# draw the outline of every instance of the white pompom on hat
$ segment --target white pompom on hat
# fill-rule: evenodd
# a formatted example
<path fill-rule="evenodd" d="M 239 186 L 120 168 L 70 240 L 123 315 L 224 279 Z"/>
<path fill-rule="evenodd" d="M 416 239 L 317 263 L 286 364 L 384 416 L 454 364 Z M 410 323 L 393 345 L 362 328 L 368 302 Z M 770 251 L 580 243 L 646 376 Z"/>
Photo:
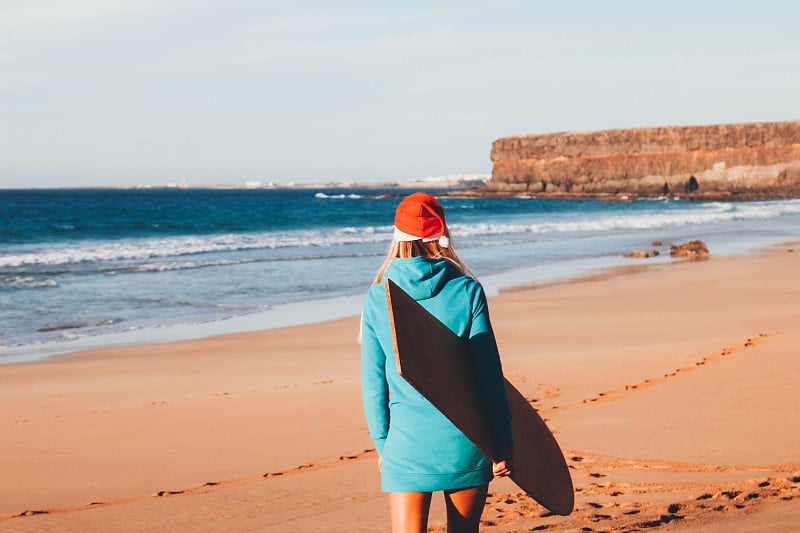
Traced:
<path fill-rule="evenodd" d="M 438 241 L 439 245 L 445 248 L 449 246 L 444 210 L 435 198 L 423 192 L 416 192 L 406 197 L 399 205 L 395 214 L 394 240 L 399 241 L 411 241 L 420 239 L 425 242 Z"/>

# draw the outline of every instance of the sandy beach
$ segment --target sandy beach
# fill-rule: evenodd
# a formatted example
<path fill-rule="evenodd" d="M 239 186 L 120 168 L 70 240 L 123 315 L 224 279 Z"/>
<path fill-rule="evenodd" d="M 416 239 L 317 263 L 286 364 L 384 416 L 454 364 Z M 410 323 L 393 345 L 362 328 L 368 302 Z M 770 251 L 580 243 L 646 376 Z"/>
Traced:
<path fill-rule="evenodd" d="M 482 531 L 791 531 L 800 523 L 800 359 L 800 283 L 800 241 L 738 256 L 672 264 L 541 288 L 508 290 L 491 299 L 490 308 L 506 374 L 548 421 L 565 453 L 576 490 L 576 509 L 569 517 L 553 516 L 505 479 L 491 483 Z M 0 531 L 221 531 L 341 532 L 388 531 L 388 502 L 380 490 L 375 455 L 360 405 L 358 316 L 325 323 L 189 341 L 94 350 L 40 362 L 0 365 Z M 431 531 L 444 531 L 444 504 L 438 496 L 432 509 Z"/>

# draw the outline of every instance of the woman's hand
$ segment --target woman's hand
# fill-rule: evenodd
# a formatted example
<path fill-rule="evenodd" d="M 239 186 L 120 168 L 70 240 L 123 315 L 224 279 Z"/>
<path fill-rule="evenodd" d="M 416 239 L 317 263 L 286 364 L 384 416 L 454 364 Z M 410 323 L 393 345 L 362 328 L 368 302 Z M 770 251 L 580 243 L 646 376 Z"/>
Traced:
<path fill-rule="evenodd" d="M 498 451 L 500 457 L 505 458 L 493 463 L 493 473 L 495 477 L 504 477 L 509 476 L 512 472 L 513 466 L 512 462 L 513 452 L 513 445 L 511 444 L 501 447 Z"/>
<path fill-rule="evenodd" d="M 502 460 L 498 462 L 493 462 L 493 473 L 495 477 L 505 477 L 510 475 L 512 471 L 511 464 L 511 459 L 507 460 Z"/>

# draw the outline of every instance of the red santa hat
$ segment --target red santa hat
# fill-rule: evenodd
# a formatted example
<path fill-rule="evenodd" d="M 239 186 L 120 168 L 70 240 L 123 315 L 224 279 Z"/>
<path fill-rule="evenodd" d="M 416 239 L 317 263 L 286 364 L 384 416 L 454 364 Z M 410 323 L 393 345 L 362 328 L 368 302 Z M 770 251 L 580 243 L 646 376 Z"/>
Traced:
<path fill-rule="evenodd" d="M 423 192 L 416 192 L 406 197 L 399 205 L 396 211 L 395 218 L 394 240 L 399 241 L 410 241 L 422 239 L 425 243 L 438 240 L 441 247 L 449 247 L 444 210 L 435 198 Z"/>

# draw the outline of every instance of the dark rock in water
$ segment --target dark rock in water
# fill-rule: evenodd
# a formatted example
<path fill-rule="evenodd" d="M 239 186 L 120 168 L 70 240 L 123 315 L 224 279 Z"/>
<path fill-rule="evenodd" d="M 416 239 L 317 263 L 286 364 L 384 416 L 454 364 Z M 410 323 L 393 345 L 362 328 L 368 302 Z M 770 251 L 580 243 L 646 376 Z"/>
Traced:
<path fill-rule="evenodd" d="M 647 258 L 651 255 L 649 253 L 643 250 L 635 250 L 637 251 L 630 252 L 625 254 L 624 257 L 627 258 Z"/>
<path fill-rule="evenodd" d="M 700 240 L 691 240 L 685 244 L 675 245 L 671 246 L 670 255 L 674 257 L 701 258 L 709 257 L 709 251 L 706 243 Z"/>
<path fill-rule="evenodd" d="M 649 251 L 641 250 L 637 250 L 624 254 L 624 258 L 646 258 L 659 256 L 660 254 L 659 250 L 654 249 Z"/>

